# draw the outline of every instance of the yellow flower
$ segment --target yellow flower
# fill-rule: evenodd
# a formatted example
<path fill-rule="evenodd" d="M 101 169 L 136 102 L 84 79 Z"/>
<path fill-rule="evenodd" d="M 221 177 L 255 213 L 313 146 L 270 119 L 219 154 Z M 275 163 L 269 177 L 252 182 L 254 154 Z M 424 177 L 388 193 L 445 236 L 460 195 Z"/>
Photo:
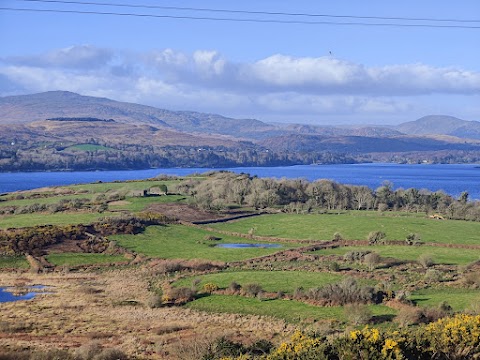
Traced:
<path fill-rule="evenodd" d="M 398 344 L 395 340 L 391 339 L 387 339 L 386 338 L 385 343 L 382 349 L 382 355 L 387 356 L 389 351 L 392 350 L 397 349 L 395 348 L 399 345 Z"/>
<path fill-rule="evenodd" d="M 355 340 L 355 341 L 357 340 L 359 335 L 360 335 L 360 331 L 356 330 L 357 331 L 351 331 L 350 334 L 351 339 Z"/>

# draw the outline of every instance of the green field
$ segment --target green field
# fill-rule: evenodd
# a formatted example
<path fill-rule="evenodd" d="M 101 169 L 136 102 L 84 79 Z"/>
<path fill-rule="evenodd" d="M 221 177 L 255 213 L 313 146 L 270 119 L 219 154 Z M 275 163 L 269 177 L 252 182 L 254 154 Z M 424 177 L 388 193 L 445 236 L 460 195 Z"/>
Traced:
<path fill-rule="evenodd" d="M 109 204 L 109 209 L 113 211 L 126 210 L 126 211 L 137 212 L 143 211 L 145 209 L 150 205 L 156 203 L 177 203 L 185 201 L 185 197 L 180 195 L 166 195 L 161 196 L 139 197 L 127 197 L 125 200 L 127 203 L 119 205 Z"/>
<path fill-rule="evenodd" d="M 103 193 L 110 191 L 128 192 L 134 190 L 141 190 L 159 186 L 163 184 L 169 188 L 175 184 L 178 184 L 180 180 L 143 180 L 141 181 L 111 182 L 100 182 L 87 184 L 73 185 L 68 187 L 68 188 L 78 192 Z"/>
<path fill-rule="evenodd" d="M 165 226 L 154 226 L 148 227 L 144 233 L 133 235 L 118 235 L 110 237 L 117 241 L 120 246 L 148 256 L 163 258 L 190 259 L 200 259 L 226 261 L 236 261 L 270 254 L 283 249 L 299 246 L 291 243 L 285 244 L 280 248 L 244 248 L 232 249 L 213 247 L 212 245 L 224 243 L 259 243 L 256 241 L 214 233 L 201 229 L 179 225 L 169 225 Z M 211 235 L 221 238 L 219 241 L 205 240 L 205 237 Z"/>
<path fill-rule="evenodd" d="M 294 290 L 299 287 L 306 289 L 321 287 L 329 283 L 334 283 L 340 281 L 343 277 L 337 274 L 299 271 L 231 271 L 204 275 L 200 277 L 189 277 L 176 282 L 174 286 L 191 286 L 193 279 L 201 278 L 200 287 L 207 283 L 214 283 L 220 288 L 226 288 L 234 281 L 243 286 L 250 283 L 256 283 L 262 286 L 263 290 L 270 292 L 276 292 L 281 291 L 287 293 L 293 293 Z"/>
<path fill-rule="evenodd" d="M 29 267 L 29 265 L 24 256 L 0 256 L 0 269 L 7 269 L 14 268 L 25 269 Z"/>
<path fill-rule="evenodd" d="M 434 289 L 425 289 L 414 292 L 410 297 L 410 300 L 414 301 L 418 306 L 429 307 L 436 307 L 444 301 L 445 301 L 452 307 L 454 311 L 459 311 L 468 310 L 472 305 L 480 303 L 480 290 L 451 288 L 436 288 Z"/>
<path fill-rule="evenodd" d="M 409 233 L 419 233 L 423 242 L 430 242 L 480 245 L 480 222 L 473 222 L 450 220 L 439 221 L 417 216 L 383 216 L 377 212 L 366 212 L 363 216 L 360 212 L 333 214 L 299 214 L 282 214 L 266 215 L 238 220 L 233 222 L 208 225 L 216 229 L 243 233 L 247 233 L 251 228 L 255 228 L 255 235 L 296 239 L 321 240 L 331 240 L 334 233 L 339 232 L 345 239 L 360 240 L 365 240 L 371 231 L 382 231 L 386 234 L 387 240 L 404 240 Z M 379 215 L 372 217 L 372 213 Z"/>
<path fill-rule="evenodd" d="M 215 295 L 210 295 L 198 299 L 186 305 L 188 307 L 197 310 L 218 313 L 250 314 L 280 318 L 290 322 L 298 322 L 304 320 L 327 320 L 327 319 L 344 321 L 348 320 L 345 314 L 344 308 L 340 306 L 325 307 L 315 306 L 292 300 L 284 300 L 280 299 L 270 300 L 260 300 L 256 298 L 248 298 L 237 296 Z M 374 315 L 392 315 L 396 313 L 393 309 L 380 305 L 370 305 L 369 308 Z"/>
<path fill-rule="evenodd" d="M 77 144 L 79 145 L 74 145 L 69 147 L 64 150 L 67 151 L 92 151 L 90 152 L 97 151 L 108 151 L 112 150 L 115 151 L 119 151 L 117 150 L 112 148 L 99 145 L 91 144 Z"/>
<path fill-rule="evenodd" d="M 92 253 L 60 253 L 56 254 L 51 254 L 46 257 L 47 261 L 56 266 L 61 266 L 65 265 L 70 266 L 89 265 L 110 263 L 114 263 L 127 262 L 127 259 L 122 255 L 111 255 Z"/>
<path fill-rule="evenodd" d="M 57 225 L 80 224 L 88 224 L 98 220 L 103 217 L 117 216 L 117 214 L 110 212 L 99 213 L 77 212 L 64 213 L 60 212 L 58 213 L 50 214 L 40 213 L 13 215 L 6 215 L 0 216 L 0 228 L 15 228 L 30 227 L 38 225 Z"/>
<path fill-rule="evenodd" d="M 351 251 L 367 251 L 374 252 L 383 257 L 391 257 L 399 260 L 412 261 L 417 261 L 420 255 L 430 255 L 435 263 L 440 264 L 464 265 L 480 259 L 480 250 L 469 250 L 453 248 L 448 248 L 428 246 L 406 246 L 384 245 L 377 245 L 373 246 L 355 246 L 341 247 L 319 250 L 312 253 L 319 255 L 330 255 L 332 254 L 342 256 Z"/>

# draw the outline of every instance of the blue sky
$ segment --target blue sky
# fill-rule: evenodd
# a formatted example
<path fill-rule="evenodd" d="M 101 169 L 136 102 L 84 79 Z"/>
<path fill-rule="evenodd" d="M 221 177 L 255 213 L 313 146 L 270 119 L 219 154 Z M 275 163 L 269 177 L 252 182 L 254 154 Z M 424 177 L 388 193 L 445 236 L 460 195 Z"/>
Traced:
<path fill-rule="evenodd" d="M 421 22 L 430 25 L 463 25 L 477 28 L 396 27 L 355 25 L 271 23 L 189 20 L 181 19 L 0 10 L 0 96 L 24 94 L 53 90 L 67 90 L 86 95 L 100 96 L 176 110 L 193 110 L 268 121 L 322 124 L 394 124 L 432 114 L 447 114 L 467 120 L 480 120 L 480 2 L 476 0 L 456 2 L 442 0 L 368 1 L 258 0 L 230 1 L 92 0 L 88 2 L 256 11 L 358 16 L 478 20 L 474 22 Z M 244 14 L 53 3 L 12 0 L 2 0 L 1 8 L 47 9 L 183 16 L 314 22 L 342 22 L 419 24 L 413 21 L 318 17 L 300 17 L 259 14 Z"/>

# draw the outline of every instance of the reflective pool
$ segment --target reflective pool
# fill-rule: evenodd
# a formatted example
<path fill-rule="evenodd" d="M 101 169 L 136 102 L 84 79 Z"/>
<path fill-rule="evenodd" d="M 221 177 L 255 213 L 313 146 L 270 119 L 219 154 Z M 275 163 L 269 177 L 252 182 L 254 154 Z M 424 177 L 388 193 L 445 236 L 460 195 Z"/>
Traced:
<path fill-rule="evenodd" d="M 14 287 L 0 287 L 0 303 L 7 302 L 13 302 L 23 300 L 29 300 L 35 297 L 39 292 L 46 287 L 42 285 L 32 285 L 34 286 L 20 287 L 22 288 Z"/>

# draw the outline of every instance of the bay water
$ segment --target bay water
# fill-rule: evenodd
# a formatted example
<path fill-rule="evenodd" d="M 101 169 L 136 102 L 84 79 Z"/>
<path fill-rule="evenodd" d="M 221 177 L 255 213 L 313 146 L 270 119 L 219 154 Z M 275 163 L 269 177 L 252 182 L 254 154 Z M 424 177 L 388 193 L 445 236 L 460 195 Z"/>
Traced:
<path fill-rule="evenodd" d="M 385 180 L 392 183 L 394 188 L 415 188 L 433 191 L 441 190 L 448 194 L 457 197 L 464 191 L 468 192 L 471 199 L 480 199 L 480 166 L 473 164 L 425 164 L 417 165 L 372 163 L 368 164 L 307 165 L 303 165 L 283 167 L 248 167 L 226 168 L 172 168 L 122 171 L 72 172 L 34 172 L 0 173 L 0 193 L 31 189 L 50 186 L 57 186 L 101 181 L 105 182 L 142 179 L 155 177 L 161 175 L 176 175 L 180 176 L 211 171 L 226 170 L 238 173 L 246 173 L 260 177 L 289 178 L 302 178 L 312 181 L 319 179 L 329 179 L 343 184 L 360 185 L 365 185 L 373 189 L 380 187 Z"/>

